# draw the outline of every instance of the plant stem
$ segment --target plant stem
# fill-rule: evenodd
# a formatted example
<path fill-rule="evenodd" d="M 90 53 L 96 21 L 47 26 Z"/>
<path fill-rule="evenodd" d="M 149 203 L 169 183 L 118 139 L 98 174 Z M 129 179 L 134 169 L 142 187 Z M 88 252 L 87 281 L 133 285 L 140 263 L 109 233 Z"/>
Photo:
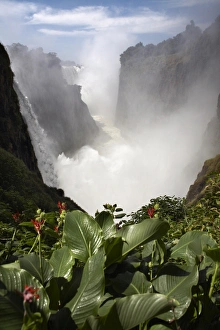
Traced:
<path fill-rule="evenodd" d="M 219 265 L 219 264 L 220 263 L 216 262 L 214 274 L 213 274 L 210 287 L 209 293 L 209 297 L 211 300 L 214 288 L 214 286 L 216 279 L 218 271 Z"/>
<path fill-rule="evenodd" d="M 152 253 L 151 256 L 150 272 L 150 281 L 154 280 L 153 279 L 153 273 L 154 259 L 156 247 L 156 240 L 154 240 Z"/>
<path fill-rule="evenodd" d="M 14 242 L 17 230 L 17 227 L 16 227 L 13 233 L 10 243 L 10 245 L 6 259 L 8 262 L 8 258 L 9 259 L 12 248 L 13 242 Z"/>
<path fill-rule="evenodd" d="M 33 244 L 29 252 L 27 253 L 30 254 L 31 253 L 37 243 L 37 242 L 39 238 L 38 236 L 40 235 L 37 235 Z"/>
<path fill-rule="evenodd" d="M 25 301 L 23 302 L 24 312 L 24 316 L 26 313 L 28 317 L 32 320 L 33 320 L 33 315 L 31 311 L 30 312 L 30 307 L 29 302 Z"/>
<path fill-rule="evenodd" d="M 42 284 L 44 284 L 43 274 L 42 261 L 41 245 L 41 234 L 40 233 L 38 234 L 39 238 L 39 257 L 40 265 L 40 269 L 42 280 Z"/>

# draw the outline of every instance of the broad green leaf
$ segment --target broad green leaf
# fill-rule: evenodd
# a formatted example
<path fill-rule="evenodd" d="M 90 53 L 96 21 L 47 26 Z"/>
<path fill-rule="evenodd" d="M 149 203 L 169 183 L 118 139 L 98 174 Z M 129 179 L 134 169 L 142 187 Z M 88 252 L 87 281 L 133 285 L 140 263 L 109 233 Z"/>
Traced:
<path fill-rule="evenodd" d="M 127 226 L 125 226 L 121 229 L 117 231 L 116 236 L 120 236 L 124 238 L 125 242 L 123 246 L 122 256 L 125 256 L 131 251 L 140 245 L 160 238 L 164 235 L 165 235 L 169 228 L 169 224 L 165 221 L 154 219 L 145 219 L 145 220 L 138 224 Z"/>
<path fill-rule="evenodd" d="M 21 268 L 26 270 L 43 284 L 47 282 L 52 278 L 53 274 L 53 269 L 51 265 L 48 261 L 43 258 L 42 257 L 40 261 L 40 257 L 37 254 L 33 253 L 30 254 L 25 256 L 19 259 L 20 265 Z"/>
<path fill-rule="evenodd" d="M 112 238 L 106 239 L 104 244 L 106 256 L 106 262 L 105 264 L 106 268 L 114 263 L 121 261 L 122 257 L 122 250 L 124 242 L 123 241 L 122 237 L 116 237 Z"/>
<path fill-rule="evenodd" d="M 13 268 L 20 269 L 20 263 L 16 261 L 17 262 L 6 264 L 1 265 L 1 267 L 6 268 L 11 268 L 9 269 Z"/>
<path fill-rule="evenodd" d="M 206 254 L 208 256 L 215 262 L 218 263 L 220 263 L 220 250 L 219 246 L 218 248 L 208 248 L 206 245 L 203 249 L 203 250 Z"/>
<path fill-rule="evenodd" d="M 50 259 L 50 263 L 53 267 L 54 271 L 54 277 L 63 277 L 67 279 L 68 280 L 70 280 L 71 276 L 72 266 L 74 265 L 75 261 L 75 260 L 71 252 L 67 246 L 64 246 L 58 250 L 54 251 Z"/>
<path fill-rule="evenodd" d="M 38 293 L 40 297 L 39 299 L 34 299 L 31 305 L 32 312 L 40 312 L 44 319 L 44 323 L 41 328 L 43 329 L 47 329 L 46 324 L 49 317 L 49 299 L 45 290 L 42 286 L 39 281 L 38 281 L 26 271 L 22 268 L 21 270 L 12 268 L 11 269 L 5 268 L 0 266 L 0 296 L 1 324 L 4 324 L 4 330 L 20 330 L 22 325 L 24 313 L 23 304 L 23 300 L 20 293 L 22 293 L 26 285 L 31 286 L 35 288 L 39 288 Z"/>
<path fill-rule="evenodd" d="M 152 253 L 154 248 L 155 243 L 154 239 L 153 241 L 151 241 L 143 245 L 143 250 L 141 251 L 142 257 L 143 258 L 149 257 Z"/>
<path fill-rule="evenodd" d="M 89 317 L 88 317 L 86 321 L 82 327 L 81 326 L 80 330 L 104 330 L 102 325 L 98 317 L 91 316 Z M 117 328 L 117 330 L 121 330 L 119 329 Z M 114 329 L 116 330 L 116 328 Z"/>
<path fill-rule="evenodd" d="M 97 252 L 102 243 L 102 231 L 100 227 L 96 221 L 92 217 L 87 214 L 77 210 L 77 211 L 68 212 L 65 218 L 65 222 L 63 232 L 63 240 L 66 245 L 70 248 L 73 253 L 73 256 L 81 261 L 86 262 L 88 258 Z"/>
<path fill-rule="evenodd" d="M 171 327 L 166 326 L 162 324 L 155 324 L 157 325 L 152 325 L 154 326 L 150 327 L 150 330 L 168 330 L 173 329 L 172 325 Z"/>
<path fill-rule="evenodd" d="M 60 292 L 60 303 L 62 307 L 72 299 L 75 295 L 76 294 L 81 282 L 83 271 L 83 267 L 73 267 L 72 277 L 70 281 L 69 282 L 64 278 L 59 278 L 58 281 L 59 286 L 61 291 Z"/>
<path fill-rule="evenodd" d="M 153 240 L 143 245 L 143 248 L 141 252 L 142 259 L 146 258 L 152 255 L 152 253 L 154 249 L 155 241 Z"/>
<path fill-rule="evenodd" d="M 115 291 L 119 293 L 123 293 L 125 295 L 130 295 L 134 294 L 147 293 L 149 289 L 152 285 L 151 282 L 148 282 L 145 275 L 141 272 L 137 271 L 133 273 L 127 271 L 124 273 L 122 273 L 116 276 L 111 282 L 113 287 Z"/>
<path fill-rule="evenodd" d="M 60 288 L 59 288 L 57 279 L 54 276 L 47 284 L 45 288 L 50 300 L 50 303 L 49 308 L 54 311 L 59 309 L 60 307 Z"/>
<path fill-rule="evenodd" d="M 170 262 L 163 265 L 163 267 L 159 270 L 158 275 L 159 276 L 165 275 L 180 276 L 178 277 L 188 276 L 194 269 L 194 267 L 195 265 L 181 264 L 181 265 L 179 264 Z"/>
<path fill-rule="evenodd" d="M 101 316 L 107 315 L 109 312 L 112 306 L 114 305 L 115 301 L 113 298 L 113 296 L 108 293 L 107 293 L 102 297 L 100 306 L 98 311 L 98 315 Z"/>
<path fill-rule="evenodd" d="M 78 326 L 83 324 L 87 318 L 89 316 L 97 313 L 101 298 L 103 296 L 105 283 L 104 282 L 104 263 L 105 259 L 103 250 L 101 250 L 88 259 L 85 265 L 81 282 L 78 290 L 76 294 L 70 302 L 65 305 L 65 307 L 69 308 L 71 313 L 72 318 Z"/>
<path fill-rule="evenodd" d="M 2 296 L 1 293 L 1 287 L 0 290 L 0 329 L 3 330 L 20 330 L 23 322 L 24 309 L 23 311 L 21 300 L 20 302 L 20 297 L 10 294 Z M 1 281 L 0 283 L 0 288 L 1 286 Z M 4 324 L 4 329 L 3 327 Z"/>
<path fill-rule="evenodd" d="M 189 246 L 191 250 L 197 255 L 201 255 L 203 252 L 203 248 L 207 245 L 214 247 L 216 246 L 216 242 L 206 233 L 199 231 L 191 231 L 186 233 L 180 238 L 180 239 L 176 246 L 175 245 L 172 249 L 171 258 L 181 258 L 186 259 L 187 255 L 187 249 Z"/>
<path fill-rule="evenodd" d="M 159 265 L 162 265 L 165 261 L 167 254 L 166 248 L 164 242 L 160 239 L 158 240 L 156 240 L 155 248 L 154 263 L 154 265 L 157 261 Z"/>
<path fill-rule="evenodd" d="M 156 291 L 167 296 L 167 298 L 172 299 L 176 299 L 180 304 L 175 310 L 175 317 L 178 319 L 185 313 L 190 304 L 192 297 L 192 287 L 198 283 L 199 273 L 196 265 L 193 269 L 189 275 L 185 276 L 162 275 L 155 279 L 152 283 Z"/>
<path fill-rule="evenodd" d="M 168 299 L 166 296 L 160 294 L 154 293 L 147 293 L 145 294 L 137 294 L 122 298 L 117 299 L 116 303 L 112 308 L 110 312 L 102 321 L 104 330 L 120 329 L 124 330 L 128 330 L 157 316 L 164 312 L 168 311 L 178 305 L 178 301 Z M 117 328 L 114 323 L 120 321 L 121 327 Z"/>
<path fill-rule="evenodd" d="M 208 277 L 211 273 L 213 275 L 210 289 L 211 291 L 210 295 L 211 295 L 215 285 L 218 280 L 219 280 L 220 276 L 220 248 L 208 248 L 207 246 L 203 249 L 206 254 L 206 256 L 210 258 L 210 263 L 207 275 Z M 213 263 L 212 261 L 214 261 L 214 265 Z"/>
<path fill-rule="evenodd" d="M 107 211 L 102 211 L 102 212 L 98 214 L 98 215 L 95 219 L 96 222 L 98 223 L 102 230 L 103 236 L 105 240 L 115 235 L 116 231 L 116 226 L 114 222 L 114 219 L 113 214 Z"/>
<path fill-rule="evenodd" d="M 114 304 L 110 310 L 108 314 L 100 318 L 100 321 L 98 325 L 100 330 L 110 330 L 115 329 L 120 330 L 124 330 L 119 318 L 118 311 L 116 307 L 116 303 L 114 303 Z M 93 330 L 95 330 L 94 327 Z M 101 328 L 100 326 L 101 323 Z"/>
<path fill-rule="evenodd" d="M 142 258 L 145 258 L 150 256 L 154 259 L 151 259 L 154 265 L 158 264 L 160 265 L 164 263 L 164 260 L 166 256 L 166 249 L 165 245 L 161 239 L 157 240 L 151 241 L 146 244 L 144 244 L 144 247 L 141 254 L 142 254 Z"/>
<path fill-rule="evenodd" d="M 209 246 L 216 247 L 216 242 L 209 235 L 205 234 L 201 236 L 201 239 L 197 240 L 195 240 L 188 245 L 186 249 L 186 258 L 185 258 L 190 265 L 190 263 L 194 265 L 196 265 L 194 264 L 200 265 L 200 270 L 207 268 L 212 262 L 212 259 L 209 258 L 209 256 L 204 254 L 204 247 Z"/>

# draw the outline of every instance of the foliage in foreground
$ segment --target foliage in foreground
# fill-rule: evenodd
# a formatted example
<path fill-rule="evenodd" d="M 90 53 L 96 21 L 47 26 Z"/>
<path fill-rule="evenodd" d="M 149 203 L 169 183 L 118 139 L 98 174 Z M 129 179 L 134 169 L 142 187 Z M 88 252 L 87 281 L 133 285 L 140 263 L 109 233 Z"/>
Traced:
<path fill-rule="evenodd" d="M 188 330 L 198 330 L 215 329 L 220 326 L 220 298 L 219 291 L 220 269 L 220 252 L 218 231 L 219 223 L 218 175 L 210 180 L 207 190 L 206 198 L 194 207 L 187 208 L 183 200 L 166 196 L 155 199 L 130 216 L 130 222 L 115 224 L 115 219 L 125 216 L 116 205 L 105 205 L 104 211 L 96 213 L 95 218 L 80 211 L 67 212 L 65 203 L 58 203 L 59 212 L 44 213 L 38 210 L 36 218 L 28 222 L 20 213 L 14 214 L 15 226 L 11 231 L 7 242 L 2 241 L 0 248 L 0 305 L 1 325 L 6 329 L 40 329 L 57 330 L 61 329 L 102 330 L 165 330 L 169 329 Z"/>

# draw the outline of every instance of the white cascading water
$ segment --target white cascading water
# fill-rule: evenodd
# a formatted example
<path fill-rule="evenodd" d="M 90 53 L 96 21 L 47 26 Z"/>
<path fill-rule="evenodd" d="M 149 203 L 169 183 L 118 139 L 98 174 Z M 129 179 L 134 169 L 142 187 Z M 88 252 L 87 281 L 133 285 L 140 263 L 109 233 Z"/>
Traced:
<path fill-rule="evenodd" d="M 27 96 L 23 95 L 19 87 L 19 83 L 15 81 L 14 84 L 14 88 L 18 96 L 20 106 L 20 110 L 23 117 L 28 127 L 28 131 L 31 139 L 35 154 L 38 161 L 38 167 L 42 175 L 44 181 L 48 186 L 55 187 L 57 186 L 57 176 L 54 169 L 54 161 L 53 156 L 50 151 L 51 150 L 49 142 L 44 130 L 41 127 L 29 101 Z"/>
<path fill-rule="evenodd" d="M 82 66 L 72 65 L 73 66 L 62 65 L 61 67 L 64 79 L 66 80 L 67 84 L 72 85 L 77 84 L 78 75 L 81 70 L 83 70 L 83 68 Z"/>
<path fill-rule="evenodd" d="M 66 195 L 73 199 L 92 216 L 97 209 L 101 210 L 103 204 L 108 203 L 113 204 L 117 203 L 127 213 L 135 211 L 143 205 L 147 204 L 151 198 L 166 195 L 184 197 L 193 182 L 205 159 L 201 160 L 194 169 L 186 170 L 187 166 L 191 163 L 202 142 L 202 138 L 211 114 L 207 114 L 207 106 L 195 108 L 192 103 L 186 108 L 177 110 L 173 115 L 159 118 L 153 123 L 146 123 L 146 130 L 138 137 L 131 136 L 128 142 L 122 138 L 118 129 L 107 122 L 106 117 L 101 115 L 99 109 L 92 116 L 107 135 L 108 139 L 99 139 L 93 146 L 84 146 L 70 159 L 63 154 L 59 155 L 55 167 L 57 171 L 59 187 L 63 189 Z M 82 98 L 87 104 L 90 111 L 95 109 L 94 104 L 90 105 L 91 98 L 85 81 L 85 88 L 82 80 Z"/>

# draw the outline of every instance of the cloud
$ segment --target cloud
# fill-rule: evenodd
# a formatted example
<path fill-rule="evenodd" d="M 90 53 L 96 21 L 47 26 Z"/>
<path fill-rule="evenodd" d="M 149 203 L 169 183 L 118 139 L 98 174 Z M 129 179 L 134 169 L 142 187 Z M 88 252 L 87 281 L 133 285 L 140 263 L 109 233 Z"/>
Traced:
<path fill-rule="evenodd" d="M 169 6 L 172 7 L 176 8 L 181 7 L 191 7 L 203 5 L 207 5 L 214 4 L 214 3 L 219 4 L 219 0 L 184 0 L 178 1 L 180 0 L 174 0 L 176 1 L 170 0 L 172 1 L 167 1 L 169 2 Z"/>
<path fill-rule="evenodd" d="M 33 38 L 38 39 L 40 35 L 58 37 L 88 37 L 102 33 L 117 33 L 119 32 L 132 35 L 156 33 L 165 33 L 173 35 L 181 31 L 183 27 L 188 23 L 188 19 L 180 16 L 173 17 L 163 12 L 156 11 L 152 10 L 147 7 L 137 7 L 133 8 L 118 6 L 81 6 L 65 10 L 61 9 L 56 9 L 51 6 L 40 5 L 36 2 L 5 0 L 0 0 L 0 24 L 8 26 L 8 30 L 12 31 L 9 39 L 12 39 L 12 35 L 19 36 L 19 30 L 24 34 L 20 37 L 25 40 L 25 34 L 34 33 Z"/>
<path fill-rule="evenodd" d="M 31 2 L 20 2 L 20 3 L 13 1 L 7 1 L 1 0 L 0 5 L 0 17 L 6 18 L 8 19 L 13 16 L 18 17 L 23 17 L 23 18 L 27 15 L 29 15 L 37 11 L 38 7 L 37 5 Z"/>
<path fill-rule="evenodd" d="M 185 18 L 179 17 L 172 18 L 165 14 L 150 10 L 149 8 L 141 7 L 132 10 L 132 11 L 125 8 L 114 8 L 98 6 L 81 7 L 69 10 L 55 10 L 49 7 L 45 8 L 34 14 L 29 18 L 28 24 L 35 25 L 46 25 L 66 27 L 66 31 L 62 29 L 53 28 L 47 29 L 44 28 L 37 30 L 45 34 L 54 35 L 66 35 L 70 36 L 83 35 L 90 35 L 96 32 L 115 31 L 119 29 L 126 33 L 133 33 L 137 34 L 146 33 L 157 33 L 164 32 L 165 28 L 167 33 L 172 33 L 174 30 L 179 29 L 188 22 Z M 70 27 L 74 27 L 73 31 L 69 31 Z"/>
<path fill-rule="evenodd" d="M 57 36 L 75 36 L 73 37 L 82 36 L 91 36 L 95 34 L 95 31 L 89 30 L 81 30 L 65 31 L 61 30 L 45 29 L 39 29 L 38 32 L 40 32 L 46 35 Z"/>
<path fill-rule="evenodd" d="M 68 26 L 93 25 L 95 21 L 98 24 L 103 21 L 104 18 L 107 18 L 107 7 L 95 6 L 97 7 L 88 6 L 82 7 L 82 6 L 74 9 L 68 10 L 55 10 L 51 7 L 47 7 L 39 12 L 35 13 L 30 17 L 29 24 L 46 24 L 61 25 Z"/>

